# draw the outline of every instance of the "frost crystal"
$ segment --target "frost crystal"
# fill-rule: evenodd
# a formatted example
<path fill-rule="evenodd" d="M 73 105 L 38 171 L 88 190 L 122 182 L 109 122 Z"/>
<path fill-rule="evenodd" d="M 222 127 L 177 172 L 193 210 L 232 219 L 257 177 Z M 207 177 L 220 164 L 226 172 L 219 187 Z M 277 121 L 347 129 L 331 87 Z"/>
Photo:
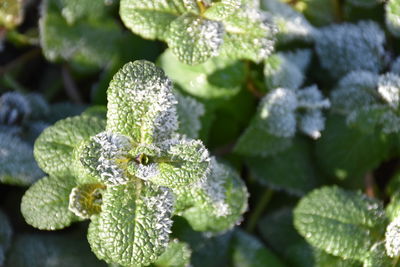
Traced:
<path fill-rule="evenodd" d="M 388 74 L 382 75 L 379 78 L 378 91 L 382 97 L 389 105 L 395 109 L 398 109 L 400 101 L 400 77 L 396 75 L 391 73 L 386 73 Z"/>
<path fill-rule="evenodd" d="M 395 219 L 389 224 L 386 230 L 385 239 L 386 237 L 385 245 L 387 254 L 391 257 L 396 257 L 400 255 L 400 218 L 398 217 Z"/>
<path fill-rule="evenodd" d="M 129 151 L 132 147 L 128 138 L 122 135 L 109 132 L 103 132 L 91 138 L 92 141 L 86 149 L 88 150 L 87 156 L 90 158 L 88 163 L 85 158 L 81 158 L 83 164 L 90 168 L 95 167 L 96 171 L 102 180 L 108 184 L 117 185 L 126 183 L 129 179 L 129 178 L 126 172 L 126 164 L 128 163 Z M 93 162 L 93 166 L 89 165 Z"/>
<path fill-rule="evenodd" d="M 167 188 L 162 187 L 158 187 L 147 182 L 145 182 L 145 186 L 151 188 L 155 191 L 160 191 L 161 193 L 155 196 L 143 197 L 143 201 L 145 205 L 149 211 L 157 211 L 156 215 L 156 219 L 152 221 L 152 226 L 151 228 L 157 230 L 158 234 L 156 241 L 156 247 L 167 247 L 169 240 L 169 235 L 171 232 L 171 228 L 173 221 L 171 220 L 171 216 L 173 209 L 174 200 L 172 192 Z"/>
<path fill-rule="evenodd" d="M 334 78 L 338 78 L 346 74 L 351 71 L 358 70 L 365 70 L 377 73 L 382 69 L 384 63 L 383 61 L 385 54 L 384 48 L 385 38 L 384 32 L 380 29 L 379 25 L 371 21 L 362 21 L 356 24 L 352 24 L 346 23 L 324 27 L 317 33 L 315 38 L 316 46 L 316 50 L 321 64 Z"/>

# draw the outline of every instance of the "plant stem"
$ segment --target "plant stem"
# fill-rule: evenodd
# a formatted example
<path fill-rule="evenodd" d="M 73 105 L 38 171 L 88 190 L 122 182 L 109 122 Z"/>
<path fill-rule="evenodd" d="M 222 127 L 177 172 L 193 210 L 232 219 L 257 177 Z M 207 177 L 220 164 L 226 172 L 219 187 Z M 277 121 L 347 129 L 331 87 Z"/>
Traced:
<path fill-rule="evenodd" d="M 374 187 L 375 185 L 373 174 L 371 172 L 367 172 L 364 178 L 365 183 L 365 187 L 366 195 L 373 198 L 374 197 L 375 197 Z"/>
<path fill-rule="evenodd" d="M 251 233 L 253 232 L 260 217 L 271 199 L 273 194 L 273 190 L 271 189 L 267 189 L 261 197 L 258 202 L 252 213 L 250 214 L 248 222 L 245 228 L 247 232 Z"/>

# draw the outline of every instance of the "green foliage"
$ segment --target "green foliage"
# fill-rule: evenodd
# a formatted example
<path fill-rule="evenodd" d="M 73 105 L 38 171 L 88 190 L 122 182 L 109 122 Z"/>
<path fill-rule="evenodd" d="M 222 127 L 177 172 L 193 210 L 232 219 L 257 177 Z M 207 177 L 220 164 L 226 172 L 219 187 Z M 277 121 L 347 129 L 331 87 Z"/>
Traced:
<path fill-rule="evenodd" d="M 22 22 L 23 18 L 23 8 L 24 4 L 23 0 L 6 0 L 1 2 L 0 5 L 0 26 L 3 26 L 7 28 L 13 28 L 17 26 Z"/>
<path fill-rule="evenodd" d="M 274 32 L 273 27 L 265 21 L 267 15 L 247 4 L 242 4 L 240 0 L 215 2 L 189 0 L 185 1 L 178 0 L 165 2 L 159 0 L 145 1 L 122 0 L 120 7 L 120 15 L 125 25 L 135 33 L 149 39 L 157 39 L 165 41 L 180 61 L 191 65 L 203 63 L 213 56 L 223 53 L 232 58 L 249 59 L 257 62 L 269 55 L 272 49 Z"/>
<path fill-rule="evenodd" d="M 165 266 L 178 267 L 182 267 L 187 266 L 190 262 L 191 251 L 187 243 L 181 242 L 176 239 L 175 239 L 171 241 L 170 242 L 164 253 L 156 260 L 155 265 L 161 267 Z"/>
<path fill-rule="evenodd" d="M 382 204 L 378 201 L 367 197 L 359 193 L 355 193 L 341 189 L 337 187 L 323 187 L 312 192 L 300 201 L 294 212 L 294 223 L 296 228 L 303 237 L 312 245 L 326 252 L 335 256 L 339 256 L 345 259 L 352 259 L 362 261 L 367 260 L 369 251 L 375 242 L 382 238 L 382 227 L 386 222 L 385 213 Z"/>

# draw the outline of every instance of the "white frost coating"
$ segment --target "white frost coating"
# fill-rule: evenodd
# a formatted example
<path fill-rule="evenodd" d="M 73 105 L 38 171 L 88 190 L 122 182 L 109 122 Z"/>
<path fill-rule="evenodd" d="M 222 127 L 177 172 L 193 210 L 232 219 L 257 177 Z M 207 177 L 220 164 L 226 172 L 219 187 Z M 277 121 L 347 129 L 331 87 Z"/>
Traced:
<path fill-rule="evenodd" d="M 274 89 L 280 87 L 291 89 L 297 89 L 303 84 L 304 80 L 304 76 L 302 72 L 298 67 L 298 66 L 289 61 L 282 53 L 278 53 L 269 57 L 265 60 L 264 69 L 264 74 L 266 86 L 270 89 Z"/>
<path fill-rule="evenodd" d="M 9 125 L 14 124 L 18 122 L 18 120 L 23 120 L 28 117 L 31 112 L 31 108 L 29 103 L 27 99 L 21 94 L 16 92 L 7 92 L 1 96 L 0 101 L 0 124 L 4 124 Z"/>
<path fill-rule="evenodd" d="M 311 61 L 312 54 L 312 50 L 310 49 L 296 49 L 296 50 L 283 53 L 282 53 L 285 58 L 290 62 L 298 67 L 302 72 L 306 71 Z"/>
<path fill-rule="evenodd" d="M 123 184 L 127 182 L 129 178 L 126 173 L 126 166 L 122 166 L 123 162 L 127 162 L 128 152 L 132 147 L 128 138 L 122 135 L 109 132 L 103 132 L 93 137 L 93 141 L 99 145 L 99 149 L 96 153 L 99 157 L 97 160 L 97 164 L 96 168 L 102 180 L 114 185 Z"/>
<path fill-rule="evenodd" d="M 150 183 L 145 182 L 145 186 L 151 188 L 155 191 L 159 191 L 159 194 L 155 196 L 143 197 L 143 202 L 149 211 L 155 211 L 156 219 L 151 221 L 153 222 L 152 229 L 154 229 L 158 232 L 157 238 L 155 241 L 155 247 L 167 247 L 169 242 L 169 236 L 171 232 L 171 227 L 173 222 L 171 219 L 171 215 L 173 211 L 174 199 L 173 195 L 170 189 L 163 187 L 158 187 Z"/>
<path fill-rule="evenodd" d="M 330 107 L 330 103 L 329 99 L 323 99 L 323 96 L 316 85 L 314 85 L 305 88 L 301 90 L 296 91 L 298 104 L 298 107 L 314 110 L 312 109 L 323 109 L 328 108 Z"/>
<path fill-rule="evenodd" d="M 356 24 L 345 23 L 333 25 L 322 28 L 315 36 L 316 50 L 321 64 L 334 78 L 338 78 L 346 74 L 351 71 L 358 70 L 365 70 L 377 73 L 383 68 L 385 52 L 384 48 L 385 36 L 379 25 L 371 21 L 362 21 Z"/>
<path fill-rule="evenodd" d="M 398 109 L 400 102 L 400 77 L 395 74 L 389 73 L 379 76 L 378 91 L 379 93 L 382 97 L 392 108 L 397 109 Z"/>
<path fill-rule="evenodd" d="M 205 192 L 208 199 L 202 205 L 211 205 L 214 207 L 213 211 L 215 216 L 220 217 L 231 215 L 231 211 L 229 206 L 226 202 L 226 189 L 224 188 L 224 184 L 229 173 L 225 166 L 218 163 L 214 157 L 211 157 L 210 166 L 210 173 L 206 178 L 201 180 L 194 185 L 193 188 L 199 188 Z"/>
<path fill-rule="evenodd" d="M 279 30 L 279 36 L 283 42 L 288 42 L 296 39 L 300 39 L 308 41 L 312 41 L 314 37 L 316 30 L 305 18 L 302 14 L 296 11 L 290 6 L 277 0 L 263 0 L 262 3 L 263 8 L 270 12 L 273 17 L 273 21 L 277 26 Z"/>
<path fill-rule="evenodd" d="M 268 132 L 274 135 L 282 137 L 290 137 L 294 136 L 296 129 L 296 119 L 294 113 L 298 106 L 296 95 L 294 91 L 287 89 L 283 88 L 279 88 L 274 90 L 268 94 L 261 100 L 260 109 L 260 118 L 266 122 L 265 126 Z"/>
<path fill-rule="evenodd" d="M 178 101 L 177 109 L 179 117 L 179 127 L 181 132 L 191 138 L 197 138 L 201 127 L 201 123 L 200 119 L 205 113 L 205 109 L 203 104 L 197 101 L 193 98 L 188 96 L 184 96 L 178 93 L 175 94 Z"/>
<path fill-rule="evenodd" d="M 317 139 L 321 137 L 321 131 L 324 130 L 325 126 L 325 119 L 322 114 L 323 113 L 319 110 L 311 110 L 313 111 L 308 111 L 300 118 L 299 127 L 302 132 L 311 137 L 314 139 Z"/>
<path fill-rule="evenodd" d="M 135 176 L 143 180 L 147 180 L 151 179 L 151 178 L 159 175 L 159 171 L 158 167 L 156 163 L 151 163 L 147 165 L 139 164 L 138 163 L 135 167 Z"/>
<path fill-rule="evenodd" d="M 200 30 L 200 34 L 199 45 L 209 47 L 212 51 L 212 56 L 217 56 L 219 53 L 219 47 L 222 45 L 223 41 L 224 29 L 221 23 L 214 21 L 209 20 L 205 20 L 202 24 Z M 199 22 L 203 21 L 199 18 L 197 23 L 201 23 Z"/>
<path fill-rule="evenodd" d="M 396 257 L 400 255 L 400 216 L 395 219 L 389 224 L 386 230 L 385 237 L 385 245 L 388 256 L 392 257 Z"/>

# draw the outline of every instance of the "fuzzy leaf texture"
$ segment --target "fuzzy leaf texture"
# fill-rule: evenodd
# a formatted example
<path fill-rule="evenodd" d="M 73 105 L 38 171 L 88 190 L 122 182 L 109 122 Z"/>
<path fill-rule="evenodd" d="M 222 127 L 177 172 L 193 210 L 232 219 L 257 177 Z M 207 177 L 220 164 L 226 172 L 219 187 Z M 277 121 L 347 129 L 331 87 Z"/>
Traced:
<path fill-rule="evenodd" d="M 190 263 L 190 257 L 192 252 L 188 244 L 184 242 L 179 241 L 176 239 L 172 239 L 174 240 L 171 240 L 163 254 L 156 260 L 155 265 L 157 266 L 184 267 L 189 265 Z"/>
<path fill-rule="evenodd" d="M 231 57 L 242 59 L 249 59 L 258 62 L 270 54 L 274 43 L 273 38 L 275 32 L 270 23 L 266 21 L 266 14 L 245 4 L 241 4 L 241 0 L 226 0 L 215 3 L 191 0 L 187 1 L 176 0 L 167 2 L 158 0 L 145 1 L 123 0 L 120 6 L 120 15 L 125 25 L 135 33 L 149 39 L 157 39 L 166 41 L 174 53 L 182 62 L 192 65 L 203 63 L 213 56 L 220 54 L 222 50 Z"/>
<path fill-rule="evenodd" d="M 301 235 L 312 245 L 330 254 L 341 257 L 344 259 L 351 259 L 363 261 L 368 257 L 368 253 L 372 246 L 382 235 L 381 230 L 386 223 L 386 219 L 382 204 L 376 200 L 368 198 L 360 193 L 356 193 L 344 190 L 337 187 L 323 187 L 313 191 L 300 201 L 294 212 L 294 225 Z"/>
<path fill-rule="evenodd" d="M 81 142 L 86 140 L 91 136 L 105 129 L 105 121 L 96 117 L 91 117 L 82 115 L 68 118 L 60 121 L 45 129 L 35 142 L 34 153 L 35 158 L 40 168 L 45 172 L 51 175 L 57 175 L 70 174 L 74 166 L 72 154 L 75 147 Z"/>
<path fill-rule="evenodd" d="M 168 244 L 170 231 L 173 200 L 171 193 L 168 189 L 150 185 L 138 180 L 137 182 L 112 187 L 108 187 L 103 196 L 103 200 L 102 211 L 99 216 L 98 220 L 91 223 L 95 229 L 89 231 L 88 239 L 93 250 L 99 258 L 126 266 L 139 265 L 147 265 L 155 261 L 160 254 L 163 253 Z"/>
<path fill-rule="evenodd" d="M 54 230 L 61 229 L 69 225 L 78 218 L 68 209 L 70 192 L 75 185 L 74 178 L 69 176 L 51 176 L 49 177 L 44 177 L 38 181 L 27 190 L 21 201 L 21 212 L 27 223 L 37 228 L 44 230 Z"/>

